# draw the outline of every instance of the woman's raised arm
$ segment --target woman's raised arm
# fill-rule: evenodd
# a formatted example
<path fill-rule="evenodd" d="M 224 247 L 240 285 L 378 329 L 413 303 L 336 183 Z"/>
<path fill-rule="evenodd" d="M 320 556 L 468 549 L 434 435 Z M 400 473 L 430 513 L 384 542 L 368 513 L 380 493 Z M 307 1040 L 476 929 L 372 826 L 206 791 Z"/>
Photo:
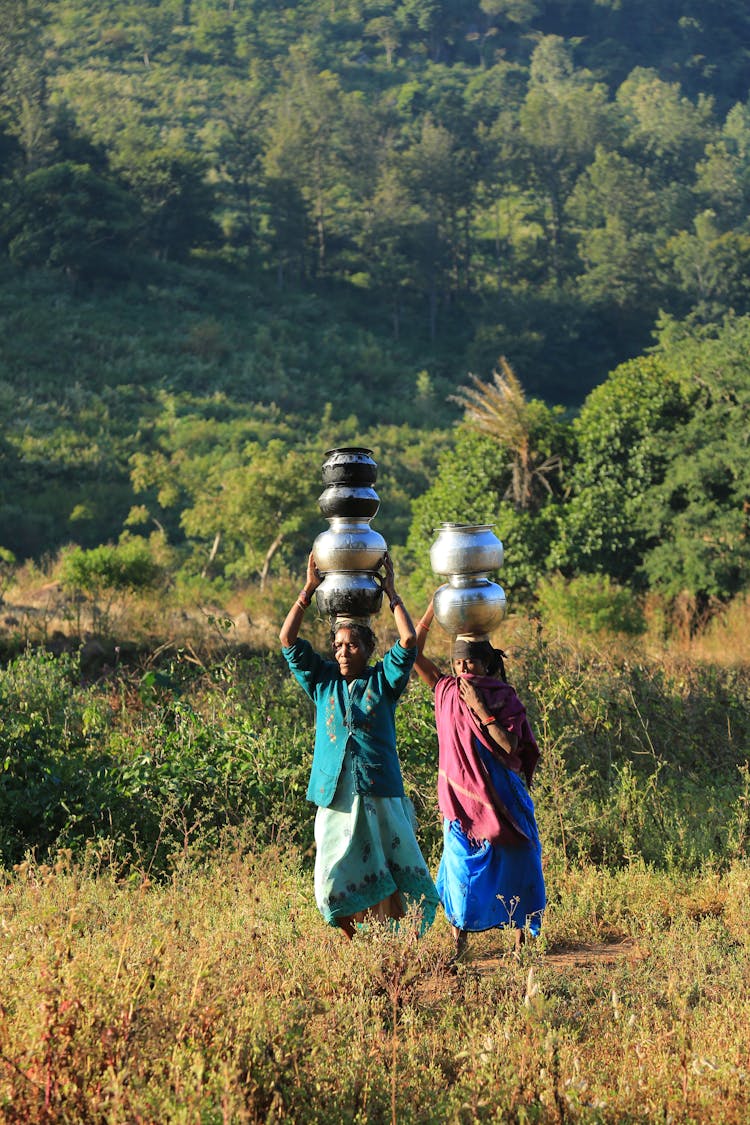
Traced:
<path fill-rule="evenodd" d="M 308 558 L 306 580 L 304 585 L 290 609 L 279 633 L 279 639 L 283 647 L 288 647 L 294 644 L 297 639 L 300 626 L 306 609 L 310 606 L 314 592 L 323 580 L 317 568 L 312 551 Z"/>
<path fill-rule="evenodd" d="M 415 629 L 410 616 L 401 598 L 396 591 L 394 570 L 392 560 L 387 552 L 384 557 L 384 564 L 385 572 L 382 582 L 383 590 L 389 600 L 390 608 L 394 616 L 394 621 L 399 633 L 399 641 L 404 648 L 414 648 L 417 642 Z"/>
<path fill-rule="evenodd" d="M 417 644 L 418 654 L 415 663 L 415 670 L 419 676 L 432 690 L 442 674 L 439 668 L 432 661 L 425 657 L 423 652 L 430 626 L 434 617 L 433 601 L 431 598 L 428 606 L 417 625 Z"/>

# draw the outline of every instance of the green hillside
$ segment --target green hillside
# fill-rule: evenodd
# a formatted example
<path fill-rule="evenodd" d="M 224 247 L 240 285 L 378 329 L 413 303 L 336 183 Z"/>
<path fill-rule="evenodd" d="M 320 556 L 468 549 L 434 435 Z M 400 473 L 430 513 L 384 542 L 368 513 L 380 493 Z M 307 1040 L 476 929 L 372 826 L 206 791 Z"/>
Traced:
<path fill-rule="evenodd" d="M 0 547 L 17 559 L 49 557 L 68 542 L 90 549 L 127 534 L 161 533 L 178 554 L 171 565 L 203 572 L 213 543 L 222 543 L 211 577 L 241 580 L 304 558 L 322 450 L 344 440 L 372 443 L 383 467 L 384 531 L 418 569 L 427 525 L 441 518 L 491 518 L 510 539 L 518 588 L 534 589 L 544 576 L 594 574 L 645 589 L 684 590 L 707 606 L 746 588 L 745 317 L 748 312 L 750 129 L 746 68 L 750 17 L 739 4 L 510 0 L 270 4 L 264 0 L 155 0 L 149 3 L 3 0 L 0 15 L 0 405 L 2 411 Z M 522 497 L 509 491 L 516 456 L 497 426 L 488 447 L 465 449 L 495 469 L 457 495 L 445 486 L 447 457 L 461 456 L 453 430 L 471 374 L 488 383 L 505 361 L 521 382 L 532 485 Z M 695 566 L 686 557 L 695 534 L 704 543 Z M 658 373 L 641 357 L 657 341 Z M 627 399 L 644 393 L 644 408 L 630 416 Z"/>

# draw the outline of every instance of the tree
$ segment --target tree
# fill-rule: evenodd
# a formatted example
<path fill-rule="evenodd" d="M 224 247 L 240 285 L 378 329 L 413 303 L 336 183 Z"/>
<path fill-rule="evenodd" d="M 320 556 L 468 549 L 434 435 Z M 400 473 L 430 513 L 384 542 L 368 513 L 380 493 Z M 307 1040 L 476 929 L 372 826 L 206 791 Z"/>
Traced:
<path fill-rule="evenodd" d="M 650 582 L 672 596 L 685 591 L 695 599 L 698 608 L 713 599 L 726 600 L 750 586 L 750 369 L 747 358 L 750 347 L 750 317 L 729 317 L 721 325 L 681 334 L 678 327 L 668 323 L 663 327 L 661 348 L 667 361 L 681 380 L 690 402 L 690 413 L 682 425 L 663 436 L 665 471 L 645 496 L 638 523 L 652 538 L 652 544 L 644 559 L 644 571 Z"/>
<path fill-rule="evenodd" d="M 517 511 L 537 510 L 554 491 L 549 478 L 562 469 L 562 458 L 559 452 L 551 452 L 536 445 L 542 428 L 540 415 L 544 415 L 544 426 L 549 430 L 552 419 L 551 413 L 539 402 L 527 402 L 520 382 L 504 356 L 500 358 L 500 369 L 493 372 L 491 383 L 486 383 L 470 374 L 471 386 L 460 390 L 450 398 L 466 408 L 465 423 L 491 435 L 505 451 L 511 465 L 511 479 L 502 499 L 510 499 Z"/>
<path fill-rule="evenodd" d="M 146 505 L 132 514 L 141 523 L 150 518 L 174 538 L 179 525 L 192 555 L 192 562 L 204 576 L 210 573 L 247 578 L 255 573 L 264 585 L 274 560 L 288 548 L 291 554 L 303 555 L 315 525 L 320 529 L 320 517 L 315 500 L 320 489 L 319 459 L 309 447 L 295 448 L 279 437 L 249 438 L 253 425 L 213 423 L 200 418 L 166 416 L 156 449 L 147 454 L 139 451 L 131 460 L 131 477 L 135 493 L 145 495 Z"/>
<path fill-rule="evenodd" d="M 402 307 L 405 294 L 416 287 L 417 280 L 413 255 L 414 246 L 417 240 L 422 213 L 410 196 L 396 168 L 384 160 L 384 166 L 368 205 L 364 209 L 363 219 L 358 231 L 353 232 L 353 239 L 358 247 L 375 290 L 384 294 L 390 307 L 393 336 L 398 340 L 401 330 Z"/>
<path fill-rule="evenodd" d="M 750 104 L 736 104 L 728 113 L 719 137 L 710 141 L 697 167 L 696 190 L 715 213 L 717 223 L 723 231 L 745 220 L 750 199 Z"/>
<path fill-rule="evenodd" d="M 668 83 L 661 79 L 655 71 L 639 67 L 634 70 L 617 90 L 616 101 L 623 114 L 627 130 L 627 146 L 664 181 L 679 180 L 687 169 L 693 169 L 713 135 L 713 101 L 701 94 L 694 104 L 682 94 L 679 83 Z"/>
<path fill-rule="evenodd" d="M 620 582 L 637 581 L 645 554 L 653 545 L 657 529 L 643 525 L 640 517 L 647 492 L 664 478 L 668 462 L 664 436 L 684 423 L 689 414 L 688 402 L 680 380 L 670 371 L 663 358 L 643 357 L 623 364 L 612 372 L 603 384 L 590 393 L 573 425 L 577 440 L 577 458 L 567 481 L 571 495 L 559 512 L 559 533 L 550 554 L 550 563 L 570 575 L 582 572 L 605 574 Z"/>
<path fill-rule="evenodd" d="M 128 251 L 140 227 L 141 217 L 137 202 L 117 184 L 97 174 L 86 165 L 64 162 L 35 170 L 16 182 L 13 201 L 1 225 L 11 260 L 23 266 L 43 266 L 63 270 L 72 276 L 86 278 L 122 277 L 126 273 L 125 262 Z"/>
<path fill-rule="evenodd" d="M 137 129 L 117 153 L 113 165 L 130 191 L 139 201 L 143 217 L 141 236 L 144 246 L 161 259 L 181 260 L 187 257 L 192 249 L 218 242 L 219 231 L 213 217 L 216 191 L 206 178 L 206 165 L 203 158 L 183 148 L 161 145 L 152 147 L 143 135 L 143 148 L 137 143 Z"/>
<path fill-rule="evenodd" d="M 567 202 L 566 211 L 578 225 L 578 251 L 585 268 L 578 280 L 579 289 L 587 301 L 612 304 L 622 311 L 648 308 L 663 291 L 659 276 L 659 248 L 663 207 L 645 172 L 637 164 L 616 152 L 610 152 L 598 147 L 593 161 L 580 176 Z"/>
<path fill-rule="evenodd" d="M 364 176 L 373 183 L 376 155 L 366 120 L 367 110 L 356 96 L 343 94 L 338 77 L 329 71 L 316 72 L 305 52 L 304 44 L 292 53 L 283 84 L 275 99 L 268 129 L 265 157 L 265 173 L 271 186 L 269 194 L 270 223 L 278 239 L 284 231 L 314 231 L 314 272 L 323 276 L 327 271 L 332 233 L 344 229 L 352 222 L 352 175 Z M 303 199 L 308 220 L 306 224 L 288 222 L 289 208 L 283 204 L 292 199 Z M 302 257 L 305 245 L 294 248 L 293 252 Z M 282 202 L 280 219 L 276 192 Z M 285 249 L 287 258 L 293 255 L 290 247 Z"/>
<path fill-rule="evenodd" d="M 49 6 L 33 0 L 4 0 L 0 9 L 0 120 L 5 119 L 5 128 L 15 138 L 22 153 L 26 170 L 32 171 L 54 157 L 55 147 L 53 128 L 55 113 L 50 105 L 49 84 L 55 56 L 49 33 L 50 17 Z"/>
<path fill-rule="evenodd" d="M 663 253 L 672 264 L 681 289 L 688 295 L 693 314 L 704 323 L 719 321 L 730 308 L 741 313 L 746 311 L 750 297 L 750 235 L 737 231 L 721 232 L 715 212 L 708 210 L 695 217 L 693 232 L 681 231 L 668 241 Z"/>
<path fill-rule="evenodd" d="M 385 52 L 387 66 L 391 68 L 394 55 L 401 43 L 402 32 L 395 18 L 389 15 L 380 15 L 369 20 L 365 26 L 365 34 L 379 42 L 382 46 Z"/>
<path fill-rule="evenodd" d="M 594 156 L 598 144 L 611 145 L 614 139 L 614 120 L 606 89 L 601 83 L 596 83 L 588 72 L 575 70 L 570 46 L 557 36 L 545 36 L 536 47 L 531 60 L 528 92 L 520 113 L 520 145 L 518 156 L 521 166 L 525 168 L 546 207 L 543 219 L 548 232 L 552 276 L 558 284 L 562 281 L 565 228 L 565 204 L 580 174 Z"/>
<path fill-rule="evenodd" d="M 420 266 L 421 286 L 428 299 L 430 338 L 435 339 L 440 297 L 469 287 L 471 246 L 469 232 L 474 204 L 475 179 L 472 173 L 472 157 L 469 149 L 461 144 L 449 129 L 428 116 L 423 119 L 419 138 L 401 154 L 399 161 L 400 174 L 413 201 L 421 212 L 421 230 L 413 249 L 413 258 Z"/>
<path fill-rule="evenodd" d="M 221 181 L 218 191 L 237 217 L 232 217 L 230 228 L 230 241 L 236 245 L 254 246 L 261 217 L 265 184 L 262 172 L 263 144 L 265 124 L 265 112 L 264 95 L 259 80 L 231 86 L 224 95 L 221 119 L 214 158 Z"/>
<path fill-rule="evenodd" d="M 273 440 L 265 447 L 251 443 L 242 452 L 240 462 L 230 468 L 220 462 L 214 466 L 190 506 L 182 510 L 181 523 L 187 535 L 212 544 L 209 563 L 217 557 L 220 541 L 224 559 L 223 570 L 225 574 L 246 578 L 255 572 L 263 589 L 273 561 L 284 546 L 288 545 L 299 554 L 301 544 L 311 542 L 311 529 L 321 518 L 316 511 L 315 498 L 319 489 L 318 460 L 309 453 L 287 448 L 280 440 Z"/>
<path fill-rule="evenodd" d="M 474 386 L 454 397 L 468 407 L 464 421 L 456 428 L 454 445 L 442 454 L 431 487 L 413 503 L 413 519 L 407 543 L 407 556 L 418 582 L 426 586 L 429 582 L 428 551 L 435 527 L 444 522 L 491 524 L 496 527 L 506 547 L 505 574 L 519 597 L 531 592 L 536 581 L 547 569 L 547 558 L 557 526 L 556 511 L 561 495 L 559 470 L 570 449 L 570 430 L 559 413 L 536 400 L 526 402 L 520 383 L 505 362 L 500 373 L 495 374 L 489 386 L 474 378 Z"/>

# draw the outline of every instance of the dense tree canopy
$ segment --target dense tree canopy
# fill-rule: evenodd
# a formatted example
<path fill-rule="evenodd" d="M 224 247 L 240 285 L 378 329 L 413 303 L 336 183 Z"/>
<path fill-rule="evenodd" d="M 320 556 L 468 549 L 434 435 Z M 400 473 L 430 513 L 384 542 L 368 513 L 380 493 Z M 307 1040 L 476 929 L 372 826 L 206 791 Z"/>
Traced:
<path fill-rule="evenodd" d="M 382 441 L 394 539 L 418 571 L 431 527 L 447 518 L 498 522 L 509 545 L 508 575 L 529 592 L 544 573 L 588 574 L 711 602 L 747 589 L 747 317 L 750 312 L 750 101 L 745 74 L 750 16 L 739 2 L 671 1 L 401 0 L 395 4 L 186 0 L 94 4 L 92 0 L 0 0 L 0 310 L 7 344 L 1 367 L 0 546 L 21 558 L 58 548 L 69 539 L 90 550 L 143 519 L 157 522 L 187 568 L 222 578 L 268 575 L 269 567 L 298 564 L 313 529 L 317 458 L 339 440 Z M 480 425 L 501 387 L 491 374 L 500 356 L 518 376 L 520 432 L 501 413 L 496 427 Z"/>
<path fill-rule="evenodd" d="M 203 260 L 266 276 L 289 293 L 300 286 L 327 298 L 333 285 L 380 332 L 412 336 L 465 368 L 488 367 L 504 352 L 533 394 L 574 405 L 614 366 L 647 346 L 659 307 L 679 317 L 694 311 L 705 320 L 747 310 L 748 107 L 742 34 L 750 19 L 736 5 L 583 1 L 566 5 L 496 0 L 465 4 L 412 0 L 385 8 L 357 2 L 340 9 L 314 0 L 279 8 L 265 0 L 156 0 L 152 3 L 95 4 L 90 0 L 3 0 L 0 36 L 0 235 L 14 263 L 63 270 L 79 278 L 148 280 L 148 260 Z M 720 270 L 703 268 L 706 253 L 721 260 Z"/>

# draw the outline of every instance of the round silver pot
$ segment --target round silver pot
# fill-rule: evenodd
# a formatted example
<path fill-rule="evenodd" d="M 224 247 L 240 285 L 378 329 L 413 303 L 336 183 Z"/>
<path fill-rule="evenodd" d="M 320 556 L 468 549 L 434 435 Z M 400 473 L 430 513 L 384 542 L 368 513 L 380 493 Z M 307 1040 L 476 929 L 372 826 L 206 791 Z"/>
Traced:
<path fill-rule="evenodd" d="M 430 560 L 433 571 L 439 575 L 468 574 L 485 574 L 502 566 L 504 554 L 502 543 L 495 534 L 491 525 L 466 525 L 447 523 L 436 529 L 437 537 L 430 549 Z"/>
<path fill-rule="evenodd" d="M 452 575 L 448 584 L 442 586 L 436 591 L 433 601 L 434 617 L 448 634 L 486 635 L 499 625 L 505 614 L 507 602 L 505 593 L 501 586 L 485 577 Z"/>
<path fill-rule="evenodd" d="M 337 516 L 329 518 L 329 528 L 317 536 L 313 544 L 313 551 L 315 562 L 319 570 L 324 574 L 331 571 L 376 571 L 382 563 L 387 547 L 385 539 L 376 531 L 371 528 L 367 519 L 359 519 Z"/>

